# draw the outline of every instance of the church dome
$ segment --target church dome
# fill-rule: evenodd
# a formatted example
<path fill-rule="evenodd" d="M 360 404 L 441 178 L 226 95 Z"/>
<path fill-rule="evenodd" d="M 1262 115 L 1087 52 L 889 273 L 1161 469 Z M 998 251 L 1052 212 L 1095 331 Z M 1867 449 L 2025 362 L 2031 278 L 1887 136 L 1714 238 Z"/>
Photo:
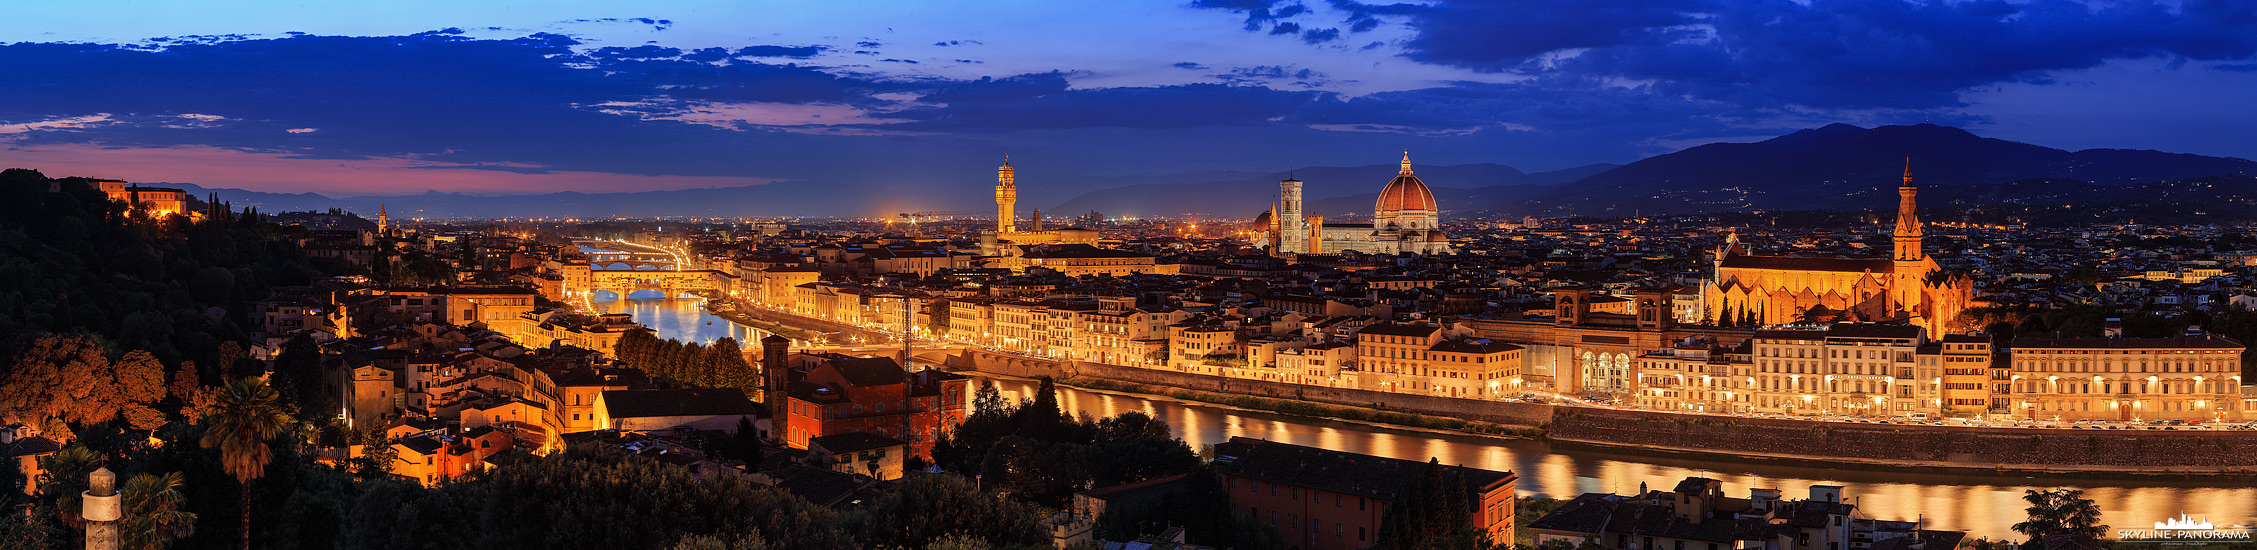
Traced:
<path fill-rule="evenodd" d="M 1433 211 L 1438 209 L 1432 193 L 1424 183 L 1412 173 L 1406 152 L 1403 158 L 1399 174 L 1382 189 L 1375 204 L 1375 212 L 1415 210 Z"/>
<path fill-rule="evenodd" d="M 1256 230 L 1267 230 L 1273 222 L 1272 212 L 1268 211 L 1264 211 L 1249 223 L 1249 228 Z"/>
<path fill-rule="evenodd" d="M 1430 232 L 1427 236 L 1427 242 L 1447 242 L 1447 238 L 1443 232 L 1436 231 L 1434 232 Z"/>

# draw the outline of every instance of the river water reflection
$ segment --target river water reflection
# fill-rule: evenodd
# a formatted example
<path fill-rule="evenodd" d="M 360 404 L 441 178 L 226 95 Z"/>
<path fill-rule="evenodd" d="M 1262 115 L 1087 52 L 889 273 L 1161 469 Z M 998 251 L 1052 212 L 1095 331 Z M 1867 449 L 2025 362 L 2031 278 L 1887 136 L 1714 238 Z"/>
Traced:
<path fill-rule="evenodd" d="M 1138 410 L 1165 420 L 1194 448 L 1241 436 L 1409 460 L 1437 457 L 1444 463 L 1518 472 L 1518 493 L 1565 498 L 1588 492 L 1634 493 L 1641 483 L 1664 491 L 1688 476 L 1722 480 L 1728 496 L 1744 498 L 1750 488 L 1777 488 L 1790 498 L 1805 498 L 1809 485 L 1840 485 L 1869 518 L 1896 520 L 1924 520 L 1928 528 L 1969 532 L 1970 537 L 2021 540 L 2008 527 L 2025 519 L 2021 497 L 2026 488 L 2082 487 L 2103 511 L 2102 522 L 2118 528 L 2142 528 L 2182 513 L 2206 517 L 2219 526 L 2257 524 L 2257 484 L 2245 479 L 2217 482 L 2129 479 L 2075 479 L 1861 470 L 1841 467 L 1808 467 L 1625 455 L 1582 449 L 1556 449 L 1542 441 L 1497 439 L 1386 428 L 1229 409 L 1166 399 L 1153 399 L 1060 387 L 1059 401 L 1068 411 L 1100 417 Z M 998 386 L 1009 400 L 1032 396 L 1033 382 L 998 379 Z"/>
<path fill-rule="evenodd" d="M 599 313 L 629 313 L 635 322 L 654 330 L 658 338 L 709 344 L 724 336 L 735 338 L 744 349 L 756 349 L 759 340 L 769 334 L 762 330 L 740 325 L 709 313 L 703 309 L 704 299 L 693 297 L 646 299 L 642 298 L 624 299 L 602 297 L 590 299 L 590 305 Z"/>

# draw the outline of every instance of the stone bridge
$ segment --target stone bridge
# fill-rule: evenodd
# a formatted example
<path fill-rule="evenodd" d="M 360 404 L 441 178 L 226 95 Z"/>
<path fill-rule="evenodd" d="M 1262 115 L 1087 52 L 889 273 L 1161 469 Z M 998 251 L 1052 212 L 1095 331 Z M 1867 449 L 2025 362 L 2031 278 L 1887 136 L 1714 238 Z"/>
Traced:
<path fill-rule="evenodd" d="M 591 270 L 589 283 L 591 291 L 610 291 L 623 296 L 640 290 L 654 290 L 664 292 L 670 297 L 685 292 L 717 293 L 727 290 L 728 274 L 714 270 L 658 271 Z"/>

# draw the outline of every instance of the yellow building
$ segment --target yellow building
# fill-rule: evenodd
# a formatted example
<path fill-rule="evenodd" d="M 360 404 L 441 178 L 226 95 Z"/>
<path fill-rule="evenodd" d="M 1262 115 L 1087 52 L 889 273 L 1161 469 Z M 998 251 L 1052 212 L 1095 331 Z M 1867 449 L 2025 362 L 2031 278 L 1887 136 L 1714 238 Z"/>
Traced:
<path fill-rule="evenodd" d="M 2241 396 L 2241 358 L 2246 346 L 2230 338 L 2211 335 L 2162 338 L 2017 338 L 2011 343 L 2011 415 L 2017 418 L 2044 419 L 2156 420 L 2161 419 L 2210 421 L 2241 420 L 2246 418 Z"/>
<path fill-rule="evenodd" d="M 1945 273 L 1922 249 L 1923 226 L 1916 214 L 1914 187 L 1908 162 L 1899 191 L 1900 201 L 1894 232 L 1894 251 L 1890 258 L 1848 258 L 1750 255 L 1734 234 L 1716 254 L 1713 277 L 1703 289 L 1703 301 L 1710 309 L 1703 318 L 1727 325 L 1750 319 L 1758 324 L 1784 324 L 1803 321 L 1809 311 L 1833 312 L 1842 321 L 1906 321 L 1927 330 L 1932 339 L 1943 335 L 1972 299 L 1972 280 L 1960 275 Z"/>
<path fill-rule="evenodd" d="M 95 185 L 113 200 L 125 203 L 132 209 L 141 211 L 153 216 L 160 215 L 185 215 L 188 211 L 186 194 L 182 189 L 143 187 L 122 181 L 108 180 L 97 180 Z"/>

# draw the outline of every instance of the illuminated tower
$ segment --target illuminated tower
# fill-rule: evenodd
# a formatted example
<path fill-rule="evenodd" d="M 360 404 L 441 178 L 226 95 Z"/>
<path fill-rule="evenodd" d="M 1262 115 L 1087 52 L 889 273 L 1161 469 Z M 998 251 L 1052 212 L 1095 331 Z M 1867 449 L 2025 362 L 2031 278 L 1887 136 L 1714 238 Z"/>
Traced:
<path fill-rule="evenodd" d="M 1278 240 L 1277 253 L 1308 253 L 1306 221 L 1302 209 L 1302 192 L 1303 182 L 1290 177 L 1280 182 L 1279 206 L 1275 218 Z"/>
<path fill-rule="evenodd" d="M 388 216 L 384 206 L 380 204 L 379 215 L 376 221 L 377 227 L 376 233 L 380 236 L 388 235 L 389 226 L 388 221 Z"/>
<path fill-rule="evenodd" d="M 1894 259 L 1901 262 L 1918 261 L 1924 258 L 1921 245 L 1923 230 L 1916 213 L 1915 198 L 1917 191 L 1912 182 L 1912 178 L 1907 157 L 1902 182 L 1898 190 L 1900 197 L 1899 210 L 1894 231 Z"/>
<path fill-rule="evenodd" d="M 1922 304 L 1924 296 L 1923 288 L 1931 263 L 1926 261 L 1922 248 L 1922 226 L 1916 214 L 1915 197 L 1917 190 L 1913 185 L 1907 157 L 1902 183 L 1899 188 L 1900 204 L 1893 237 L 1894 245 L 1891 292 L 1894 296 L 1892 307 L 1899 317 L 1907 318 L 1915 324 L 1926 326 Z"/>
<path fill-rule="evenodd" d="M 1016 200 L 1015 171 L 1009 164 L 1007 155 L 1005 163 L 997 169 L 998 182 L 995 191 L 998 222 L 997 231 L 999 235 L 1015 232 L 1015 204 Z"/>

